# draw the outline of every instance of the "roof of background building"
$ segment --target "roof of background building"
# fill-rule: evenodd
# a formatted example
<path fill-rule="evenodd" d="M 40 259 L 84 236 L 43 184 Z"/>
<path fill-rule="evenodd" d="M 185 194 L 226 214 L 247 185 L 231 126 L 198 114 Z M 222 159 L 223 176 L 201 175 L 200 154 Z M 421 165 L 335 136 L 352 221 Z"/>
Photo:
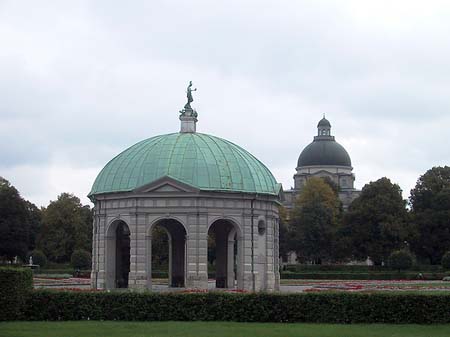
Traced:
<path fill-rule="evenodd" d="M 270 170 L 251 154 L 240 147 L 226 140 L 211 135 L 199 133 L 173 133 L 149 138 L 130 147 L 111 160 L 102 170 L 97 177 L 92 187 L 89 197 L 99 194 L 105 193 L 130 191 L 153 182 L 162 177 L 167 176 L 202 190 L 256 193 L 278 195 L 280 188 Z"/>
<path fill-rule="evenodd" d="M 351 160 L 349 155 L 343 146 L 336 142 L 333 137 L 323 136 L 325 137 L 315 137 L 314 141 L 304 148 L 299 157 L 297 167 L 308 166 L 320 166 L 324 165 L 339 166 L 344 166 L 351 167 Z"/>
<path fill-rule="evenodd" d="M 319 127 L 330 127 L 331 129 L 331 125 L 329 121 L 324 117 L 319 121 L 318 126 Z"/>
<path fill-rule="evenodd" d="M 342 166 L 351 167 L 351 160 L 349 155 L 343 146 L 336 142 L 334 137 L 330 133 L 324 134 L 322 133 L 321 128 L 325 127 L 331 129 L 331 123 L 324 117 L 319 122 L 317 126 L 319 135 L 314 137 L 314 141 L 304 148 L 299 157 L 297 167 L 310 166 Z"/>

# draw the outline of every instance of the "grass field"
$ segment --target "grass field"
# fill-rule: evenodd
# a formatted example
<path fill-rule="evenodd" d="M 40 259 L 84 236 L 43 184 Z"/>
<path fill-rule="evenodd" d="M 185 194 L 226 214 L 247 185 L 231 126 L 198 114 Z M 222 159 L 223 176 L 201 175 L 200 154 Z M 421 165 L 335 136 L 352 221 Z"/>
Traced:
<path fill-rule="evenodd" d="M 328 324 L 246 323 L 224 322 L 110 322 L 81 321 L 77 322 L 0 322 L 0 336 L 5 337 L 77 337 L 81 336 L 86 337 L 106 336 L 111 337 L 125 336 L 130 337 L 158 336 L 185 337 L 206 337 L 215 336 L 220 337 L 259 336 L 263 337 L 280 336 L 287 337 L 291 336 L 300 337 L 401 337 L 450 337 L 450 325 L 401 325 L 369 324 L 339 325 Z"/>

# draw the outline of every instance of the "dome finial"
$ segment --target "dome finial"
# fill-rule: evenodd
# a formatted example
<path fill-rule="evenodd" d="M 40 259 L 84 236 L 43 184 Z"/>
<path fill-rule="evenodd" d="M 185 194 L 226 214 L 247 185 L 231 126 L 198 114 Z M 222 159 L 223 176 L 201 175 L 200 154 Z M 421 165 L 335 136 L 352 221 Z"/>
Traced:
<path fill-rule="evenodd" d="M 318 136 L 331 136 L 330 129 L 331 129 L 331 125 L 329 121 L 325 118 L 325 113 L 323 113 L 323 117 L 319 122 L 317 126 L 318 130 Z"/>
<path fill-rule="evenodd" d="M 197 112 L 189 105 L 193 102 L 192 91 L 197 91 L 197 88 L 192 89 L 192 81 L 190 81 L 186 91 L 187 95 L 187 102 L 184 107 L 180 112 L 181 129 L 180 132 L 183 133 L 196 133 Z"/>

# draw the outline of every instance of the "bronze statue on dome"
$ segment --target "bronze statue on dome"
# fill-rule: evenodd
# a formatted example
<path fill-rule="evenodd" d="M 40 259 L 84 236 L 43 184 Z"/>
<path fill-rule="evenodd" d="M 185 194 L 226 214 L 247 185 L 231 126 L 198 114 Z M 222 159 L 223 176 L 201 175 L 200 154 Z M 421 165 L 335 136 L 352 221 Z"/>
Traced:
<path fill-rule="evenodd" d="M 196 91 L 198 89 L 196 88 L 192 89 L 192 81 L 190 81 L 188 86 L 187 89 L 187 102 L 185 106 L 183 107 L 186 109 L 190 109 L 192 110 L 190 103 L 193 102 L 192 91 Z"/>
<path fill-rule="evenodd" d="M 197 91 L 197 88 L 192 89 L 192 81 L 189 81 L 189 84 L 186 91 L 187 95 L 187 102 L 184 107 L 184 109 L 180 111 L 181 115 L 184 116 L 190 116 L 197 117 L 197 112 L 193 109 L 192 108 L 190 104 L 194 101 L 193 100 L 192 91 Z"/>

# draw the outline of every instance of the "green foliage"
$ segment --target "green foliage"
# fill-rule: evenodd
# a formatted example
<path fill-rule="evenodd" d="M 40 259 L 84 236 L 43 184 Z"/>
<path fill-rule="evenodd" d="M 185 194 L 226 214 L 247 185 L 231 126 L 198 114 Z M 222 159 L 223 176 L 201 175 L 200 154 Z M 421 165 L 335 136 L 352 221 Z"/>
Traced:
<path fill-rule="evenodd" d="M 442 272 L 428 273 L 408 272 L 392 272 L 366 273 L 347 273 L 343 272 L 339 273 L 333 273 L 329 272 L 327 273 L 301 272 L 303 273 L 295 272 L 282 272 L 280 275 L 282 279 L 305 279 L 328 280 L 400 280 L 398 279 L 407 280 L 442 280 L 447 274 Z"/>
<path fill-rule="evenodd" d="M 176 336 L 189 337 L 228 337 L 232 336 L 297 337 L 328 337 L 333 336 L 344 337 L 378 337 L 382 336 L 409 337 L 422 337 L 426 336 L 441 337 L 448 337 L 450 333 L 450 325 L 410 325 L 388 324 L 326 324 L 304 323 L 292 323 L 288 324 L 270 323 L 222 322 L 204 322 L 200 321 L 192 322 L 164 322 L 86 321 L 40 322 L 3 322 L 1 326 L 3 335 L 10 337 L 34 337 L 38 336 L 55 337 L 105 336 L 110 337 L 141 337 L 145 336 L 158 337 Z"/>
<path fill-rule="evenodd" d="M 410 202 L 412 209 L 413 220 L 417 228 L 418 233 L 416 238 L 413 242 L 413 248 L 418 257 L 425 258 L 432 264 L 438 264 L 444 254 L 450 246 L 450 166 L 434 167 L 428 171 L 418 179 L 415 188 L 411 191 Z"/>
<path fill-rule="evenodd" d="M 338 230 L 338 225 L 341 213 L 340 204 L 337 196 L 328 184 L 319 178 L 309 178 L 303 188 L 301 193 L 297 199 L 293 210 L 290 224 L 293 234 L 293 239 L 291 242 L 291 249 L 295 250 L 297 254 L 302 260 L 318 262 L 334 259 L 336 250 L 336 234 Z"/>
<path fill-rule="evenodd" d="M 35 205 L 29 201 L 25 201 L 25 206 L 28 213 L 29 231 L 28 250 L 30 251 L 36 248 L 37 239 L 40 231 L 42 218 L 41 210 Z"/>
<path fill-rule="evenodd" d="M 441 260 L 441 264 L 444 270 L 450 270 L 450 251 L 447 251 L 443 256 Z"/>
<path fill-rule="evenodd" d="M 338 195 L 339 191 L 339 187 L 337 183 L 329 177 L 327 176 L 323 177 L 320 178 L 325 182 L 325 183 L 329 185 L 335 194 Z"/>
<path fill-rule="evenodd" d="M 290 239 L 289 241 L 290 234 L 290 230 L 287 218 L 287 210 L 282 206 L 280 206 L 279 209 L 279 256 L 286 260 L 290 249 Z"/>
<path fill-rule="evenodd" d="M 41 248 L 50 260 L 56 262 L 69 262 L 72 254 L 75 249 L 81 249 L 91 251 L 92 247 L 92 212 L 89 206 L 83 206 L 78 198 L 72 194 L 62 193 L 56 201 L 52 201 L 47 208 L 43 210 L 42 219 L 42 228 L 38 244 L 39 248 Z"/>
<path fill-rule="evenodd" d="M 386 266 L 364 265 L 347 265 L 337 264 L 323 265 L 294 264 L 290 264 L 285 266 L 284 270 L 295 272 L 306 272 L 310 273 L 325 272 L 338 273 L 342 272 L 349 273 L 358 273 L 381 272 L 391 272 L 391 269 Z M 419 265 L 415 264 L 410 268 L 408 270 L 419 272 L 442 272 L 442 268 L 438 265 Z"/>
<path fill-rule="evenodd" d="M 73 253 L 71 257 L 71 262 L 72 266 L 76 269 L 90 269 L 91 267 L 91 254 L 87 251 L 82 249 L 78 249 L 73 252 Z"/>
<path fill-rule="evenodd" d="M 40 250 L 34 250 L 28 255 L 32 256 L 33 262 L 33 264 L 39 265 L 41 269 L 42 268 L 45 268 L 47 264 L 47 258 L 45 254 Z"/>
<path fill-rule="evenodd" d="M 38 220 L 38 211 L 36 206 L 24 200 L 20 195 L 16 188 L 9 183 L 6 179 L 0 177 L 0 256 L 12 261 L 16 255 L 25 260 L 26 254 L 30 247 L 34 247 L 35 232 L 31 236 L 29 231 L 35 231 L 36 223 Z"/>
<path fill-rule="evenodd" d="M 159 226 L 155 226 L 152 231 L 152 269 L 163 270 L 168 270 L 169 256 L 169 250 L 168 235 L 166 231 L 163 227 Z"/>
<path fill-rule="evenodd" d="M 397 250 L 391 253 L 388 259 L 388 265 L 393 269 L 395 269 L 399 271 L 408 269 L 412 266 L 414 261 L 414 257 L 409 250 L 403 249 L 399 250 Z"/>
<path fill-rule="evenodd" d="M 34 291 L 23 316 L 31 320 L 112 320 L 135 321 L 229 321 L 254 322 L 304 322 L 327 323 L 408 323 L 425 324 L 450 322 L 450 294 L 378 294 L 344 293 L 275 294 L 265 293 L 241 294 L 212 293 L 200 294 L 158 293 L 94 292 L 78 293 L 72 292 Z"/>
<path fill-rule="evenodd" d="M 28 300 L 32 287 L 32 273 L 30 269 L 6 267 L 0 267 L 0 321 L 19 319 L 25 318 L 22 315 L 24 307 Z"/>
<path fill-rule="evenodd" d="M 393 184 L 388 178 L 382 178 L 364 186 L 360 196 L 353 201 L 344 217 L 344 227 L 342 233 L 345 236 L 354 258 L 365 260 L 369 256 L 377 265 L 386 260 L 393 250 L 401 248 L 405 241 L 409 238 L 411 234 L 407 225 L 408 215 L 406 208 L 406 202 L 402 199 L 401 190 L 397 184 Z"/>

